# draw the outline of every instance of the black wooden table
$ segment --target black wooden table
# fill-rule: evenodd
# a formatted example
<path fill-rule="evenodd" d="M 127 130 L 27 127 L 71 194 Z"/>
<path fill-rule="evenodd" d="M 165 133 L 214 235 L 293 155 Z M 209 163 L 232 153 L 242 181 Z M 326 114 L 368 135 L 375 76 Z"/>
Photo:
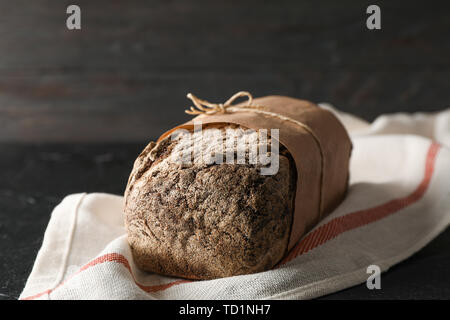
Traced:
<path fill-rule="evenodd" d="M 44 232 L 52 210 L 67 194 L 81 192 L 102 192 L 122 194 L 133 162 L 146 143 L 128 144 L 46 144 L 42 145 L 30 144 L 0 144 L 0 217 L 0 299 L 16 299 L 24 286 L 43 238 Z M 450 231 L 447 230 L 414 256 L 394 267 L 382 276 L 382 290 L 369 290 L 363 284 L 323 298 L 325 299 L 408 299 L 412 298 L 421 299 L 435 298 L 440 299 L 450 299 Z"/>

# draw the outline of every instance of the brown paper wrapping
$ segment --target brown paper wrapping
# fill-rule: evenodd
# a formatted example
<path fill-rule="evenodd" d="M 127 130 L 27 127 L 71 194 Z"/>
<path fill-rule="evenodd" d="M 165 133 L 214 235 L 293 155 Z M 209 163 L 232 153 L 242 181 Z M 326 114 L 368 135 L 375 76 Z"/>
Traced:
<path fill-rule="evenodd" d="M 294 123 L 271 116 L 254 112 L 250 110 L 230 113 L 216 113 L 212 115 L 200 115 L 187 122 L 164 133 L 159 139 L 160 140 L 178 129 L 193 129 L 193 121 L 201 121 L 203 125 L 207 124 L 228 123 L 236 124 L 256 130 L 263 129 L 279 129 L 279 142 L 286 147 L 293 157 L 298 175 L 292 224 L 288 247 L 288 251 L 299 241 L 301 237 L 339 204 L 344 197 L 347 189 L 349 173 L 349 162 L 352 146 L 348 135 L 345 129 L 338 119 L 330 112 L 319 107 L 311 102 L 282 96 L 269 96 L 253 99 L 253 105 L 261 106 L 261 109 L 296 120 L 308 126 L 320 141 L 320 147 L 311 134 L 304 128 Z M 321 147 L 324 158 L 322 163 L 320 149 Z M 322 198 L 322 213 L 319 209 Z M 237 107 L 245 104 L 238 104 Z"/>

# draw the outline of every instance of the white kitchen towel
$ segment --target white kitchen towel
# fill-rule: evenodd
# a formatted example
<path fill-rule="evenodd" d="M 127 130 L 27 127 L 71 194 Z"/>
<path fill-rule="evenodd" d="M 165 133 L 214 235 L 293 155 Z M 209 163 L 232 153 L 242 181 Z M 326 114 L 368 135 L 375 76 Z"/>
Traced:
<path fill-rule="evenodd" d="M 370 124 L 350 115 L 338 112 L 328 105 L 321 105 L 334 111 L 350 132 L 354 146 L 350 169 L 351 175 L 349 192 L 342 204 L 301 240 L 279 266 L 266 272 L 205 281 L 190 281 L 143 272 L 136 268 L 125 235 L 122 212 L 122 197 L 98 193 L 69 195 L 54 209 L 31 274 L 21 295 L 20 299 L 298 299 L 318 297 L 365 282 L 368 278 L 367 267 L 375 264 L 384 271 L 418 251 L 447 227 L 450 221 L 450 109 L 436 114 L 398 114 L 382 116 Z"/>

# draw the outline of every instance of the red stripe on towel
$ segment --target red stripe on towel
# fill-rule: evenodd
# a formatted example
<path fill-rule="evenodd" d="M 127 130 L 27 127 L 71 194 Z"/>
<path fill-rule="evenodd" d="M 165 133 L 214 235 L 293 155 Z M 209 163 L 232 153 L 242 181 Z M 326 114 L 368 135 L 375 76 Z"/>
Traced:
<path fill-rule="evenodd" d="M 123 255 L 116 253 L 110 253 L 99 257 L 91 261 L 82 267 L 74 274 L 65 281 L 60 284 L 54 288 L 45 291 L 32 296 L 26 297 L 21 300 L 32 300 L 40 297 L 46 294 L 49 294 L 56 289 L 62 286 L 66 283 L 72 278 L 85 270 L 89 269 L 91 267 L 107 262 L 114 262 L 119 263 L 126 267 L 130 273 L 136 285 L 147 293 L 160 291 L 169 288 L 174 285 L 191 282 L 187 280 L 179 280 L 175 281 L 165 284 L 148 286 L 138 283 L 135 278 L 128 260 Z"/>

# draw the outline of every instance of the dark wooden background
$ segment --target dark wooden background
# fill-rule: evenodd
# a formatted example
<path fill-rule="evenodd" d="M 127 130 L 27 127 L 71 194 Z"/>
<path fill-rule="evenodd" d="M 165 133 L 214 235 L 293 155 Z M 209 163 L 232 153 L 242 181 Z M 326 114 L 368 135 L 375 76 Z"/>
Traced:
<path fill-rule="evenodd" d="M 44 142 L 79 141 L 115 142 L 146 141 L 156 137 L 166 129 L 190 118 L 182 112 L 188 104 L 185 94 L 189 91 L 212 101 L 222 102 L 236 91 L 247 90 L 258 96 L 270 94 L 283 94 L 319 102 L 330 102 L 341 109 L 371 120 L 381 113 L 401 111 L 434 111 L 448 107 L 450 99 L 450 10 L 445 1 L 283 1 L 239 1 L 97 0 L 93 1 L 29 0 L 0 0 L 0 141 Z M 382 9 L 382 31 L 370 31 L 365 26 L 368 3 L 377 3 Z M 82 9 L 82 31 L 69 31 L 66 27 L 66 6 L 75 3 Z"/>
<path fill-rule="evenodd" d="M 370 31 L 365 28 L 367 1 L 248 1 L 90 0 L 0 0 L 0 299 L 17 299 L 31 270 L 52 210 L 66 195 L 79 192 L 103 192 L 122 194 L 134 160 L 146 143 L 171 127 L 190 118 L 182 111 L 189 105 L 185 95 L 190 91 L 209 100 L 221 102 L 238 90 L 249 90 L 256 96 L 275 94 L 289 95 L 318 102 L 329 102 L 341 109 L 369 120 L 388 112 L 438 111 L 450 106 L 450 6 L 443 1 L 375 1 L 382 9 L 382 31 Z M 450 295 L 450 228 L 420 252 L 383 275 L 383 290 L 368 290 L 363 284 L 324 298 L 389 299 L 447 299 Z M 82 31 L 66 30 L 66 9 L 69 4 L 78 4 L 82 10 Z"/>

